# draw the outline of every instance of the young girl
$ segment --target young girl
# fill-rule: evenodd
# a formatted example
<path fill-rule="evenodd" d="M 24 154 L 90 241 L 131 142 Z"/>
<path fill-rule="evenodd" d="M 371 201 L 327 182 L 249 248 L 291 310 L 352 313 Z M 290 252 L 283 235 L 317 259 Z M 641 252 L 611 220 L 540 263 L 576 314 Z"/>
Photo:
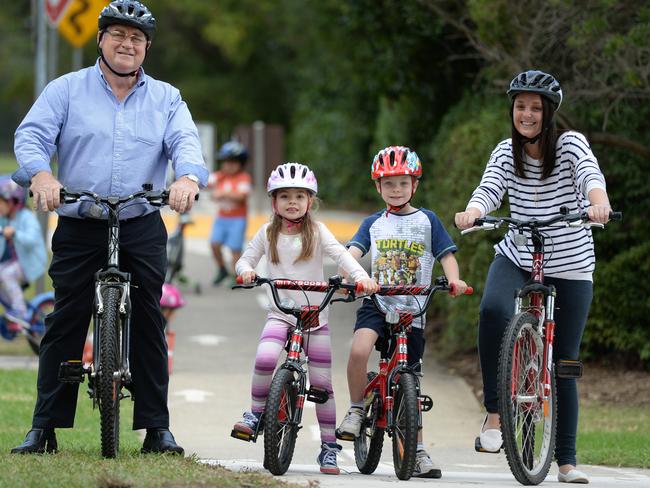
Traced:
<path fill-rule="evenodd" d="M 20 187 L 7 176 L 0 178 L 0 258 L 0 293 L 5 301 L 9 303 L 11 308 L 6 311 L 9 330 L 19 331 L 28 324 L 27 308 L 21 285 L 25 282 L 34 281 L 44 273 L 47 263 L 47 254 L 41 228 L 34 213 L 24 207 L 26 192 L 24 188 Z"/>
<path fill-rule="evenodd" d="M 307 166 L 297 163 L 285 163 L 277 167 L 268 178 L 267 190 L 272 202 L 273 216 L 271 222 L 263 226 L 252 239 L 242 256 L 236 264 L 236 271 L 247 285 L 257 276 L 254 269 L 263 255 L 268 257 L 268 278 L 324 281 L 323 256 L 328 255 L 353 278 L 355 282 L 360 282 L 365 293 L 374 293 L 378 286 L 324 225 L 313 220 L 309 211 L 317 192 L 317 182 L 314 174 Z M 321 452 L 317 459 L 321 472 L 328 474 L 339 474 L 336 455 L 341 449 L 335 438 L 335 406 L 331 378 L 331 350 L 328 323 L 328 309 L 324 309 L 319 318 L 319 327 L 310 329 L 310 338 L 305 344 L 305 352 L 309 357 L 309 377 L 311 385 L 329 392 L 329 401 L 315 406 L 321 433 Z M 264 407 L 276 365 L 285 343 L 288 330 L 296 321 L 271 305 L 258 347 L 252 384 L 252 411 L 244 413 L 243 419 L 234 425 L 234 429 L 251 434 L 255 431 Z M 321 303 L 322 293 L 279 290 L 280 296 L 289 298 L 298 304 Z"/>

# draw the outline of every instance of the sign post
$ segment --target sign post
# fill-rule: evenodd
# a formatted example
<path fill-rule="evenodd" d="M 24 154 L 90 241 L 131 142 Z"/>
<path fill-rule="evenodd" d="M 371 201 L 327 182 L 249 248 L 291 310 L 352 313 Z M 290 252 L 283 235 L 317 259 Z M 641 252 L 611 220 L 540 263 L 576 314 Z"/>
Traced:
<path fill-rule="evenodd" d="M 65 10 L 71 2 L 71 0 L 45 0 L 45 10 L 49 22 L 52 27 L 56 27 L 63 14 Z"/>

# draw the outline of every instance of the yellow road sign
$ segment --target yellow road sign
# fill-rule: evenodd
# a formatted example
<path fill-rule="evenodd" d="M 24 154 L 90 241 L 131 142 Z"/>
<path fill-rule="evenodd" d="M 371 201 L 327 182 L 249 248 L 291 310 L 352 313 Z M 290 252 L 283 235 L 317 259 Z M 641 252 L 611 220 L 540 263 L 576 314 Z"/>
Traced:
<path fill-rule="evenodd" d="M 81 47 L 92 38 L 96 36 L 98 29 L 98 18 L 101 11 L 109 2 L 109 0 L 72 0 L 58 24 L 58 32 L 71 44 L 75 47 Z"/>

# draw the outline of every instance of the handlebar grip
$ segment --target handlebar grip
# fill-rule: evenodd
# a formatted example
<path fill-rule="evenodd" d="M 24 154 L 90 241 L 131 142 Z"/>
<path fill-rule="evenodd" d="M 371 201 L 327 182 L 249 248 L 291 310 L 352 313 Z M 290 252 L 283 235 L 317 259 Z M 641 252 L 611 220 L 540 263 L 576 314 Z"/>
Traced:
<path fill-rule="evenodd" d="M 455 296 L 456 294 L 456 285 L 452 283 L 449 288 L 449 292 L 450 294 Z M 468 286 L 464 292 L 465 295 L 472 295 L 474 290 L 473 291 L 473 287 L 469 286 Z"/>
<path fill-rule="evenodd" d="M 236 283 L 239 284 L 243 284 L 243 280 L 242 276 L 237 276 L 236 279 Z"/>
<path fill-rule="evenodd" d="M 609 215 L 610 220 L 622 220 L 622 212 L 618 211 L 611 211 Z"/>
<path fill-rule="evenodd" d="M 469 295 L 471 295 L 475 292 L 474 291 L 473 287 L 469 286 L 465 291 L 464 294 Z"/>

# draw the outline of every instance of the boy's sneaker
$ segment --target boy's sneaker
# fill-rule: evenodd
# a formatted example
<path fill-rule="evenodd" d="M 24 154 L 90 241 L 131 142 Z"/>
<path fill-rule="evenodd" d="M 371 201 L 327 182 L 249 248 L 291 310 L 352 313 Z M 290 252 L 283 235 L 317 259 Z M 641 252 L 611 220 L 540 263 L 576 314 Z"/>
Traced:
<path fill-rule="evenodd" d="M 253 435 L 257 429 L 257 428 L 261 414 L 258 414 L 246 411 L 243 415 L 243 418 L 233 426 L 233 430 L 245 433 L 251 435 Z"/>
<path fill-rule="evenodd" d="M 416 454 L 416 458 L 415 467 L 413 473 L 413 477 L 426 478 L 441 478 L 442 474 L 441 469 L 435 466 L 432 460 L 428 454 L 425 450 L 418 450 Z"/>
<path fill-rule="evenodd" d="M 317 461 L 320 467 L 320 471 L 325 474 L 332 474 L 336 475 L 340 474 L 340 470 L 337 465 L 337 454 L 342 451 L 342 446 L 336 443 L 329 443 L 323 442 L 321 446 L 321 451 L 317 459 Z"/>
<path fill-rule="evenodd" d="M 364 420 L 364 410 L 356 407 L 351 407 L 339 426 L 336 430 L 336 438 L 342 440 L 348 440 L 352 441 L 359 436 Z"/>
<path fill-rule="evenodd" d="M 218 285 L 225 279 L 227 278 L 229 274 L 226 268 L 220 268 L 218 273 L 213 281 L 213 285 L 217 286 Z"/>

